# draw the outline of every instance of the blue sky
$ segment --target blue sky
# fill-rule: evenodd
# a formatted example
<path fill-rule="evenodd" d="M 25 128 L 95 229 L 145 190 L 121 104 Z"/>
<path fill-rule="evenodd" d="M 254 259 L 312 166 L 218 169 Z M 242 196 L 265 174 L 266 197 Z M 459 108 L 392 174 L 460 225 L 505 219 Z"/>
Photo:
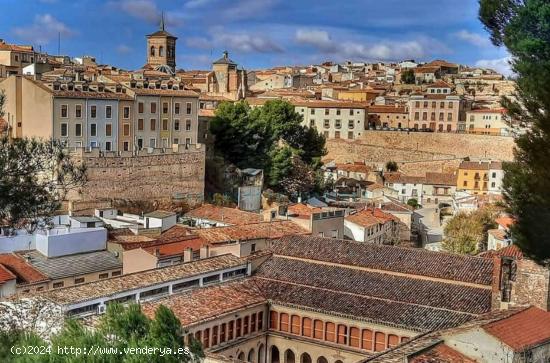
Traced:
<path fill-rule="evenodd" d="M 52 0 L 0 0 L 0 37 L 12 42 L 39 45 L 49 53 L 57 54 L 57 37 L 61 32 L 61 53 L 73 56 L 92 55 L 102 62 L 128 69 L 139 69 L 145 62 L 145 35 L 157 30 L 161 10 L 166 14 L 167 30 L 178 37 L 177 56 L 178 69 L 208 69 L 211 61 L 218 58 L 223 50 L 227 49 L 234 60 L 248 69 L 254 69 L 282 65 L 306 65 L 328 60 L 337 61 L 351 60 L 358 61 L 415 59 L 420 61 L 441 58 L 464 64 L 487 66 L 506 72 L 508 55 L 505 50 L 493 46 L 477 17 L 478 0 L 341 0 L 337 1 L 317 0 Z"/>

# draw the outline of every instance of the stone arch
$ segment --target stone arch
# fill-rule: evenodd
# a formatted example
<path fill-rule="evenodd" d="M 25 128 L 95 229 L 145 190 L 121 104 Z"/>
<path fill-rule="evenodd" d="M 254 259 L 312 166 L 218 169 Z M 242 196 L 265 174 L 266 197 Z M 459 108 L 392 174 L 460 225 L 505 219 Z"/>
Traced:
<path fill-rule="evenodd" d="M 255 362 L 255 352 L 254 348 L 251 348 L 248 354 L 247 361 L 253 363 Z"/>
<path fill-rule="evenodd" d="M 310 355 L 308 353 L 304 352 L 301 356 L 300 359 L 300 363 L 312 363 L 312 359 Z"/>
<path fill-rule="evenodd" d="M 245 360 L 245 354 L 244 352 L 240 352 L 237 357 L 238 360 L 242 362 L 246 361 Z"/>
<path fill-rule="evenodd" d="M 291 349 L 287 349 L 285 352 L 284 359 L 284 363 L 296 363 L 295 354 Z"/>
<path fill-rule="evenodd" d="M 270 349 L 270 362 L 273 363 L 280 363 L 280 355 L 279 350 L 274 344 Z"/>
<path fill-rule="evenodd" d="M 328 363 L 328 361 L 324 356 L 320 356 L 319 358 L 318 356 L 317 363 Z"/>
<path fill-rule="evenodd" d="M 343 361 L 341 360 L 336 360 L 335 363 L 343 363 Z"/>
<path fill-rule="evenodd" d="M 265 359 L 264 355 L 265 355 L 264 349 L 264 345 L 263 344 L 259 344 L 261 345 L 258 348 L 257 359 L 257 363 L 265 363 Z"/>
<path fill-rule="evenodd" d="M 150 47 L 150 54 L 151 56 L 155 56 L 156 52 L 155 50 L 155 46 L 154 45 Z"/>

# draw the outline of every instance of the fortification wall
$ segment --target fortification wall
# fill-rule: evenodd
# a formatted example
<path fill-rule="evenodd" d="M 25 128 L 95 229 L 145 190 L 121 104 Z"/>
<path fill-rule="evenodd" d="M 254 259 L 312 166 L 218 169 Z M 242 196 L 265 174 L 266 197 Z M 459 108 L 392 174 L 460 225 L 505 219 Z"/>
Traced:
<path fill-rule="evenodd" d="M 362 138 L 352 142 L 341 140 L 328 140 L 327 145 L 328 154 L 325 159 L 333 159 L 338 162 L 352 162 L 358 160 L 364 160 L 370 163 L 378 163 L 382 164 L 390 160 L 398 162 L 417 162 L 447 164 L 443 161 L 450 161 L 469 157 L 473 159 L 490 159 L 508 161 L 513 159 L 514 138 L 497 136 L 464 134 L 446 133 L 436 133 L 376 131 L 364 131 Z"/>
<path fill-rule="evenodd" d="M 180 147 L 180 150 L 155 150 L 151 152 L 143 151 L 136 155 L 129 153 L 100 153 L 96 151 L 89 153 L 80 151 L 73 156 L 86 165 L 88 181 L 80 190 L 69 195 L 68 200 L 89 201 L 120 199 L 124 200 L 168 202 L 174 199 L 183 200 L 190 204 L 201 203 L 204 197 L 205 165 L 205 150 L 204 145 L 194 145 L 188 150 Z"/>

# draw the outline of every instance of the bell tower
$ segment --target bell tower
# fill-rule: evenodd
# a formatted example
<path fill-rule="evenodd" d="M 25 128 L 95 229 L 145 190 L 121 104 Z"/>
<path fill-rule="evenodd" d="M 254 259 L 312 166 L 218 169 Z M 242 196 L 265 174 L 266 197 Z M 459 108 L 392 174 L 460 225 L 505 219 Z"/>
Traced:
<path fill-rule="evenodd" d="M 162 69 L 164 66 L 168 66 L 173 73 L 176 67 L 176 63 L 175 59 L 176 55 L 176 42 L 177 38 L 165 30 L 164 12 L 162 13 L 159 28 L 160 29 L 151 34 L 147 35 L 147 64 L 153 67 Z"/>

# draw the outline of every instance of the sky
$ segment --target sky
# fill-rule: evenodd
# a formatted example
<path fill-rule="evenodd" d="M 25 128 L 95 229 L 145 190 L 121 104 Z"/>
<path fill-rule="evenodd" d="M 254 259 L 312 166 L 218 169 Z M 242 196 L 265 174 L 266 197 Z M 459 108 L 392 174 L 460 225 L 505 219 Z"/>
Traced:
<path fill-rule="evenodd" d="M 141 68 L 146 62 L 146 35 L 158 30 L 161 11 L 165 13 L 166 30 L 178 37 L 176 67 L 184 69 L 210 69 L 211 62 L 219 58 L 224 50 L 228 50 L 232 59 L 249 70 L 285 65 L 303 65 L 316 64 L 326 61 L 397 61 L 407 59 L 419 61 L 443 59 L 462 64 L 492 68 L 509 75 L 508 54 L 505 49 L 494 47 L 477 16 L 479 0 L 239 0 L 0 0 L 0 38 L 19 44 L 31 44 L 51 54 L 57 54 L 59 33 L 61 53 L 76 57 L 92 54 L 99 62 L 131 70 Z"/>

